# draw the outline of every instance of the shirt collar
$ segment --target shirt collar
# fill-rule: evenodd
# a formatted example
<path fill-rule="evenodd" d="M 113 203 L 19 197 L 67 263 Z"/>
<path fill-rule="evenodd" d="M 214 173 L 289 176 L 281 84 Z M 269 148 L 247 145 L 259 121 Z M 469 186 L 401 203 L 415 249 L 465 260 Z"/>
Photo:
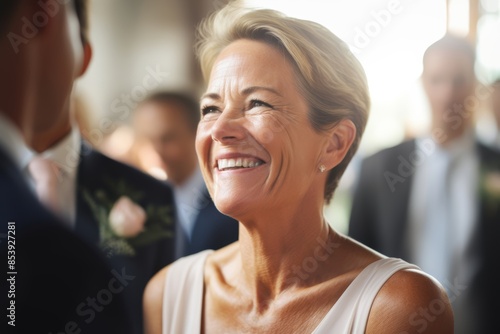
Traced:
<path fill-rule="evenodd" d="M 446 155 L 457 158 L 457 157 L 467 155 L 473 154 L 475 150 L 475 133 L 472 129 L 464 132 L 460 137 L 455 139 L 446 145 L 445 147 L 441 146 L 434 141 L 430 135 L 422 138 L 418 138 L 416 141 L 417 146 L 425 146 L 425 142 L 430 140 L 435 143 L 435 148 L 434 153 L 441 155 Z"/>
<path fill-rule="evenodd" d="M 26 146 L 25 141 L 19 129 L 5 116 L 0 113 L 0 146 L 5 150 L 7 154 L 13 161 L 19 169 L 22 169 L 23 165 L 24 158 L 30 151 L 28 147 Z"/>
<path fill-rule="evenodd" d="M 456 158 L 474 153 L 475 144 L 474 135 L 474 131 L 469 130 L 459 137 L 455 139 L 446 145 L 447 146 L 441 149 L 451 157 Z"/>
<path fill-rule="evenodd" d="M 78 166 L 81 147 L 81 136 L 76 127 L 72 127 L 71 131 L 62 139 L 53 146 L 38 155 L 55 162 L 67 175 L 75 175 Z M 26 168 L 33 156 L 37 155 L 37 152 L 30 151 L 23 161 Z"/>

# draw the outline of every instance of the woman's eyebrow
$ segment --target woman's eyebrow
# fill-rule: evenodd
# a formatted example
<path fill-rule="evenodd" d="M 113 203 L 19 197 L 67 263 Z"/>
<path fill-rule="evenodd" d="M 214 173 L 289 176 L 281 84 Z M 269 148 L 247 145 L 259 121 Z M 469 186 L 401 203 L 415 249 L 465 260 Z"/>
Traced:
<path fill-rule="evenodd" d="M 248 95 L 252 93 L 260 90 L 264 90 L 272 93 L 281 97 L 283 96 L 279 93 L 279 92 L 272 88 L 263 86 L 252 86 L 242 90 L 241 93 L 243 95 Z"/>
<path fill-rule="evenodd" d="M 270 92 L 278 96 L 282 97 L 282 95 L 276 90 L 272 88 L 263 86 L 249 86 L 251 87 L 244 88 L 240 93 L 240 95 L 246 96 L 260 90 L 262 90 Z M 208 98 L 215 100 L 217 100 L 221 99 L 221 96 L 217 93 L 206 93 L 199 99 L 202 100 Z"/>

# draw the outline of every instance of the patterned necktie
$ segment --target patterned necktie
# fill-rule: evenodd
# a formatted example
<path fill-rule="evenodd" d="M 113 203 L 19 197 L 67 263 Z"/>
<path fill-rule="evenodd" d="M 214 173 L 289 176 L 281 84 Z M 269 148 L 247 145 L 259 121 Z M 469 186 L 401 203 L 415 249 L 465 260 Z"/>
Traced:
<path fill-rule="evenodd" d="M 61 207 L 58 192 L 58 184 L 61 180 L 61 171 L 56 163 L 48 159 L 37 156 L 33 158 L 28 167 L 30 173 L 36 185 L 36 192 L 41 202 L 54 212 L 60 215 L 61 211 Z"/>

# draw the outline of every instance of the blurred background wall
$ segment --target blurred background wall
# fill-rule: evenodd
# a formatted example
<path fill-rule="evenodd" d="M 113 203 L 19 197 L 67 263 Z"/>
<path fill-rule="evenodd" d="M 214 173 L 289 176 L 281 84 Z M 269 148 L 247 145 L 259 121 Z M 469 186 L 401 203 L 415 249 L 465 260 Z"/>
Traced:
<path fill-rule="evenodd" d="M 444 35 L 447 31 L 466 36 L 477 46 L 478 56 L 477 73 L 480 84 L 488 84 L 500 75 L 500 0 L 340 0 L 336 1 L 316 0 L 298 1 L 288 0 L 247 0 L 248 5 L 278 9 L 292 16 L 312 20 L 324 25 L 345 41 L 364 66 L 369 82 L 372 100 L 371 115 L 358 154 L 343 178 L 332 205 L 325 208 L 327 219 L 342 232 L 347 226 L 351 190 L 356 177 L 356 169 L 361 157 L 426 131 L 429 120 L 429 111 L 419 78 L 422 68 L 422 57 L 426 47 Z M 75 92 L 75 108 L 84 134 L 92 144 L 112 156 L 119 158 L 125 155 L 133 144 L 134 137 L 130 125 L 130 118 L 137 103 L 147 94 L 160 89 L 182 90 L 197 96 L 204 90 L 193 49 L 195 27 L 204 16 L 224 4 L 228 0 L 90 0 L 90 38 L 94 51 L 94 57 L 88 71 L 78 82 Z M 495 130 L 487 109 L 479 109 L 476 117 L 479 136 L 487 137 Z M 154 157 L 144 150 L 147 171 L 160 177 L 165 176 L 156 169 Z"/>

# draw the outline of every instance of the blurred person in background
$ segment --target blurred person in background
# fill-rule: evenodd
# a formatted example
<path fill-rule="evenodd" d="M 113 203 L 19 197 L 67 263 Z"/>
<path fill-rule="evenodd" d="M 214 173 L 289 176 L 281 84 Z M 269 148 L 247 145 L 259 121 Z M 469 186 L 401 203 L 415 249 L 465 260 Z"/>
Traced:
<path fill-rule="evenodd" d="M 200 171 L 195 149 L 195 142 L 197 126 L 200 118 L 200 110 L 198 102 L 188 95 L 183 93 L 164 91 L 160 91 L 152 94 L 139 104 L 133 116 L 133 128 L 139 141 L 145 140 L 151 143 L 154 149 L 162 161 L 162 165 L 166 173 L 167 182 L 173 186 L 178 222 L 176 240 L 178 244 L 177 257 L 188 255 L 207 249 L 217 250 L 237 240 L 238 234 L 238 223 L 233 219 L 219 212 L 215 206 L 209 194 Z"/>
<path fill-rule="evenodd" d="M 492 189 L 490 181 L 500 174 L 500 155 L 478 141 L 474 132 L 474 109 L 483 92 L 477 91 L 474 68 L 475 50 L 466 40 L 455 36 L 447 35 L 428 47 L 423 58 L 422 83 L 430 104 L 432 115 L 431 129 L 428 135 L 406 141 L 394 147 L 382 150 L 363 161 L 353 201 L 348 235 L 388 256 L 399 257 L 416 264 L 439 280 L 447 288 L 455 313 L 455 333 L 494 333 L 497 327 L 497 303 L 500 298 L 500 290 L 497 285 L 500 278 L 495 265 L 500 249 L 500 202 L 499 189 Z"/>
<path fill-rule="evenodd" d="M 0 117 L 0 254 L 4 264 L 1 276 L 1 290 L 0 307 L 4 312 L 0 333 L 75 333 L 79 332 L 104 334 L 111 333 L 131 333 L 130 315 L 126 310 L 122 293 L 113 293 L 111 302 L 103 306 L 100 291 L 110 292 L 110 287 L 116 292 L 127 288 L 122 272 L 113 270 L 107 260 L 95 246 L 86 242 L 69 228 L 69 221 L 55 215 L 39 201 L 30 185 L 31 180 L 25 169 L 25 158 L 31 154 L 26 142 L 32 144 L 39 134 L 52 131 L 53 127 L 65 123 L 66 116 L 60 112 L 66 104 L 73 85 L 73 81 L 84 73 L 89 61 L 89 55 L 81 40 L 85 11 L 85 0 L 60 1 L 3 0 L 0 4 Z M 49 166 L 45 166 L 45 176 L 55 175 Z"/>
<path fill-rule="evenodd" d="M 60 76 L 48 77 L 52 80 L 60 80 L 57 88 L 45 83 L 42 88 L 49 110 L 55 115 L 52 119 L 44 117 L 42 126 L 37 127 L 27 142 L 33 150 L 23 158 L 23 167 L 42 202 L 56 214 L 67 222 L 68 227 L 91 243 L 98 246 L 109 260 L 115 270 L 123 275 L 126 285 L 121 293 L 125 298 L 134 333 L 142 333 L 142 294 L 148 280 L 160 269 L 174 260 L 175 210 L 172 191 L 170 186 L 130 166 L 110 158 L 91 147 L 83 138 L 71 108 L 72 94 L 75 78 L 61 72 Z M 82 5 L 78 7 L 80 30 L 79 40 L 73 40 L 83 52 L 83 66 L 76 62 L 68 63 L 67 67 L 80 75 L 84 74 L 92 58 L 92 51 L 87 30 L 87 10 L 85 1 L 78 1 Z M 53 55 L 55 63 L 60 60 Z"/>

